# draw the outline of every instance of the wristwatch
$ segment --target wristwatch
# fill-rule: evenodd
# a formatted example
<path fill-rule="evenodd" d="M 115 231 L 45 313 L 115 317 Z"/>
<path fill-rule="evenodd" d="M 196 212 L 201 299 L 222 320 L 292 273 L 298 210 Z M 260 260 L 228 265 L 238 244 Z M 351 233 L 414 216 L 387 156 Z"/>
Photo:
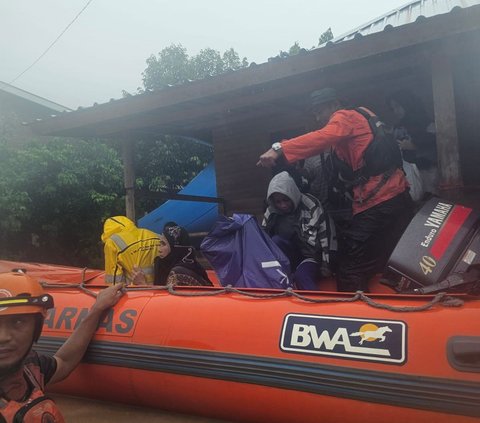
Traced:
<path fill-rule="evenodd" d="M 276 142 L 272 144 L 271 148 L 276 152 L 281 155 L 283 153 L 281 144 L 280 142 Z"/>

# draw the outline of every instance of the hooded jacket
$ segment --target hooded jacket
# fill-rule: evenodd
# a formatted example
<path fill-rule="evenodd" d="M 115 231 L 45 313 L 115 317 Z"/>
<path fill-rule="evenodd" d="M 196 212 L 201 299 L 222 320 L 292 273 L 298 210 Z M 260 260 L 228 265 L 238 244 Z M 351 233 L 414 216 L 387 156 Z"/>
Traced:
<path fill-rule="evenodd" d="M 141 269 L 145 275 L 147 284 L 153 284 L 154 278 L 154 260 L 158 253 L 158 248 L 160 244 L 159 236 L 155 233 L 146 229 L 138 229 L 131 220 L 124 216 L 115 216 L 107 219 L 104 224 L 104 231 L 101 238 L 104 243 L 105 263 L 105 282 L 111 284 L 124 282 L 131 283 L 133 267 L 137 267 Z"/>
<path fill-rule="evenodd" d="M 330 247 L 330 243 L 333 227 L 330 226 L 329 221 L 318 199 L 308 194 L 302 194 L 295 183 L 292 177 L 286 172 L 281 172 L 273 177 L 268 187 L 267 196 L 268 207 L 264 215 L 262 225 L 270 236 L 276 235 L 281 230 L 279 226 L 285 224 L 285 221 L 289 221 L 293 226 L 292 231 L 292 238 L 303 257 L 315 259 L 320 264 L 328 266 L 330 260 L 329 255 Z M 292 202 L 294 206 L 294 210 L 287 215 L 283 213 L 275 207 L 271 198 L 273 193 L 280 193 L 286 195 Z"/>

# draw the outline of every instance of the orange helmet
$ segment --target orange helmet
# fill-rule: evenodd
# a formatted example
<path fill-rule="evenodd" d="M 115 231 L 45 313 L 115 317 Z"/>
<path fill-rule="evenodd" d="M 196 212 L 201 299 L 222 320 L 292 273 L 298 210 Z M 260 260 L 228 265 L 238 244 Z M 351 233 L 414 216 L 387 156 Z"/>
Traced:
<path fill-rule="evenodd" d="M 38 313 L 45 317 L 46 310 L 53 307 L 53 298 L 45 292 L 39 282 L 22 272 L 11 272 L 0 274 L 0 316 L 18 314 L 34 314 Z"/>

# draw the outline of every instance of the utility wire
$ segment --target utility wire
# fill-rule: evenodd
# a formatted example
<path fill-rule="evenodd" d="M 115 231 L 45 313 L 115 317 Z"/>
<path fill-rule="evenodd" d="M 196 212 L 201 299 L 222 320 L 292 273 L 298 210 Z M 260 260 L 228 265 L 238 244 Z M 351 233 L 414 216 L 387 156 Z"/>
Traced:
<path fill-rule="evenodd" d="M 57 37 L 47 48 L 33 63 L 17 76 L 12 80 L 8 83 L 12 84 L 18 79 L 22 76 L 28 71 L 45 56 L 48 52 L 57 42 L 70 27 L 78 18 L 90 4 L 93 0 L 88 0 L 88 1 L 85 5 L 80 11 L 74 18 Z"/>

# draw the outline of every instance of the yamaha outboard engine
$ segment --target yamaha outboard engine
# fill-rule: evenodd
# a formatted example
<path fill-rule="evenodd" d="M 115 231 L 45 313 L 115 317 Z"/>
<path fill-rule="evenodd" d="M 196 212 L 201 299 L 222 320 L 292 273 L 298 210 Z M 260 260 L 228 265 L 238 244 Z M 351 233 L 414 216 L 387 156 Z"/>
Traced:
<path fill-rule="evenodd" d="M 433 197 L 422 208 L 411 221 L 392 254 L 387 264 L 389 274 L 395 274 L 394 281 L 384 282 L 390 285 L 399 292 L 431 293 L 448 290 L 463 290 L 470 289 L 480 281 L 480 214 L 475 210 Z"/>

